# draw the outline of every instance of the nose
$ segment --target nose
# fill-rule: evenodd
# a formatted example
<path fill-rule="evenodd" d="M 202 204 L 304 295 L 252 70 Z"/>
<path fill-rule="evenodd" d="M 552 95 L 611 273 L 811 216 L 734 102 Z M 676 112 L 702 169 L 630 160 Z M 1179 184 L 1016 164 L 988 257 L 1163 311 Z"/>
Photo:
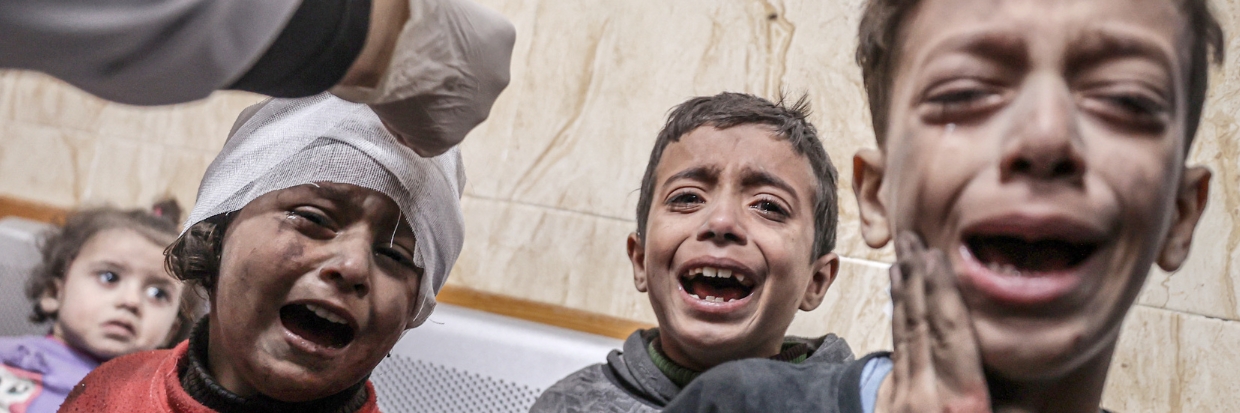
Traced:
<path fill-rule="evenodd" d="M 747 235 L 740 220 L 741 207 L 725 202 L 717 202 L 707 211 L 706 218 L 698 231 L 697 240 L 712 242 L 722 245 L 730 243 L 744 245 L 747 241 Z"/>
<path fill-rule="evenodd" d="M 350 239 L 338 239 L 334 242 L 335 248 L 332 255 L 320 268 L 319 273 L 321 278 L 334 285 L 342 292 L 362 297 L 369 293 L 370 285 L 370 277 L 372 270 L 372 244 L 360 237 Z"/>
<path fill-rule="evenodd" d="M 1007 141 L 1000 167 L 1002 181 L 1024 178 L 1045 181 L 1060 181 L 1076 184 L 1081 184 L 1086 168 L 1081 151 L 1082 144 L 1075 106 L 1067 86 L 1062 84 L 1030 85 L 1033 93 L 1025 103 L 1022 110 L 1014 114 L 1013 127 L 1007 132 L 1011 139 Z"/>
<path fill-rule="evenodd" d="M 145 289 L 141 282 L 130 282 L 125 287 L 120 289 L 121 291 L 118 298 L 117 307 L 123 310 L 128 311 L 136 315 L 140 315 L 142 302 Z"/>

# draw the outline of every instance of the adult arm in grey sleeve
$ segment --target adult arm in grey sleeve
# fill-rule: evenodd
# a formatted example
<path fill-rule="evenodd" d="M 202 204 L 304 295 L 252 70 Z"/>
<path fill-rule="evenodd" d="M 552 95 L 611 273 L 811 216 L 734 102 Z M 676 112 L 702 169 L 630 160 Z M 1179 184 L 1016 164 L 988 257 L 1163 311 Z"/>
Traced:
<path fill-rule="evenodd" d="M 145 105 L 168 104 L 200 99 L 238 79 L 264 54 L 301 4 L 300 0 L 0 0 L 0 66 L 45 72 L 102 98 L 123 103 Z"/>

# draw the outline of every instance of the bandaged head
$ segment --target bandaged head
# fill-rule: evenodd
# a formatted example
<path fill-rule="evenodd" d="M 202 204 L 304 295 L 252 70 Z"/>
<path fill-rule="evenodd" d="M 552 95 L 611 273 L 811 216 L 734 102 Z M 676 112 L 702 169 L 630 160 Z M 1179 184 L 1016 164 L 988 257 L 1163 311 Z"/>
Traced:
<path fill-rule="evenodd" d="M 392 199 L 411 228 L 416 241 L 412 257 L 415 265 L 424 270 L 414 311 L 407 329 L 421 325 L 434 309 L 435 300 L 462 248 L 464 231 L 460 200 L 464 177 L 459 150 L 454 148 L 439 156 L 423 158 L 398 142 L 366 105 L 351 103 L 326 93 L 302 99 L 272 99 L 246 109 L 238 119 L 223 149 L 207 170 L 199 190 L 197 201 L 185 228 L 217 215 L 238 211 L 255 199 L 270 192 L 316 182 L 346 183 L 380 192 Z"/>

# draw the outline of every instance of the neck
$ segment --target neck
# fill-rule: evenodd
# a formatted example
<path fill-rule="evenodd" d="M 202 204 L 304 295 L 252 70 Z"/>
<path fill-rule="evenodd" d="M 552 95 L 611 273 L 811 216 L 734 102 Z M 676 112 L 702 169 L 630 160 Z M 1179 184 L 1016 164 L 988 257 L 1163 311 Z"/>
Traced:
<path fill-rule="evenodd" d="M 215 317 L 215 311 L 209 314 L 208 332 L 209 336 L 217 339 L 207 339 L 207 367 L 211 376 L 218 385 L 228 391 L 239 396 L 248 397 L 260 394 L 252 384 L 248 383 L 232 364 L 226 362 L 229 358 L 226 353 L 222 337 L 221 324 Z"/>
<path fill-rule="evenodd" d="M 784 338 L 781 336 L 767 342 L 755 343 L 744 343 L 750 345 L 739 346 L 729 349 L 724 348 L 733 346 L 717 346 L 713 348 L 697 349 L 680 342 L 665 334 L 660 332 L 658 342 L 659 348 L 667 358 L 682 367 L 699 372 L 705 371 L 725 362 L 749 358 L 768 358 L 780 354 Z"/>
<path fill-rule="evenodd" d="M 1112 343 L 1093 358 L 1066 374 L 1050 380 L 1032 381 L 1011 380 L 987 371 L 987 378 L 994 413 L 1098 413 L 1105 381 L 1116 343 Z"/>

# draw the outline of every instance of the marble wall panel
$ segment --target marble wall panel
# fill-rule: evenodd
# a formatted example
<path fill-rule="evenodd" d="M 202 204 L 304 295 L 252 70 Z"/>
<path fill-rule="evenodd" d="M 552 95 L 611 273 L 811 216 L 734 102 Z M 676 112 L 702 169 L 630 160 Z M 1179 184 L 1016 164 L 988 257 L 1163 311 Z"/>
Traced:
<path fill-rule="evenodd" d="M 1240 412 L 1240 382 L 1236 375 L 1240 368 L 1240 348 L 1234 344 L 1240 343 L 1240 322 L 1217 319 L 1153 308 L 1138 306 L 1129 315 L 1113 360 L 1103 400 L 1103 406 L 1117 412 L 1134 413 L 1195 412 Z"/>
<path fill-rule="evenodd" d="M 82 131 L 7 120 L 0 123 L 0 194 L 53 205 L 72 206 L 82 201 L 80 194 L 87 185 L 88 169 L 96 151 L 96 139 Z"/>
<path fill-rule="evenodd" d="M 767 43 L 786 41 L 776 35 L 764 6 L 757 3 L 697 1 L 655 3 L 602 1 L 538 2 L 535 19 L 517 19 L 519 40 L 512 87 L 494 108 L 491 118 L 464 145 L 468 163 L 490 166 L 474 173 L 476 195 L 632 219 L 636 190 L 654 139 L 668 110 L 674 105 L 692 96 L 732 90 L 770 95 L 776 93 L 774 63 L 782 59 L 782 52 L 768 48 Z"/>
<path fill-rule="evenodd" d="M 655 324 L 653 315 L 645 295 L 636 291 L 632 279 L 631 267 L 625 251 L 625 241 L 632 228 L 631 222 L 605 217 L 482 198 L 467 195 L 462 202 L 466 218 L 466 244 L 451 275 L 450 282 L 488 291 Z"/>
<path fill-rule="evenodd" d="M 790 326 L 787 334 L 814 337 L 832 333 L 844 338 L 858 356 L 881 350 L 892 349 L 890 284 L 888 274 L 889 264 L 846 258 L 841 261 L 839 273 L 819 308 L 809 312 L 799 312 Z"/>

